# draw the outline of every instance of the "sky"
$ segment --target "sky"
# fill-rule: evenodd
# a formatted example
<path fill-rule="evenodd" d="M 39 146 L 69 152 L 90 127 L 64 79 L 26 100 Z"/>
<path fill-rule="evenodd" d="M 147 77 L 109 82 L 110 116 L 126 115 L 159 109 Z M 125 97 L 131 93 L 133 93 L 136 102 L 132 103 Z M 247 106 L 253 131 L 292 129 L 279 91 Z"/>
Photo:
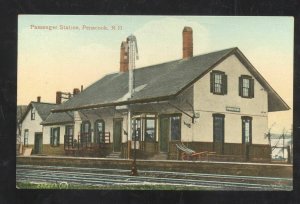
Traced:
<path fill-rule="evenodd" d="M 136 68 L 178 59 L 182 58 L 182 30 L 185 25 L 193 28 L 193 35 L 194 55 L 206 53 L 233 47 L 238 47 L 267 81 L 291 108 L 289 111 L 273 112 L 269 114 L 268 122 L 273 132 L 281 133 L 283 130 L 290 131 L 293 119 L 293 57 L 294 21 L 293 17 L 260 17 L 200 16 L 115 16 L 81 15 L 18 15 L 18 64 L 17 105 L 27 105 L 32 101 L 36 101 L 37 96 L 41 96 L 41 101 L 55 103 L 56 91 L 72 92 L 74 88 L 87 87 L 107 74 L 119 71 L 120 53 L 120 44 L 131 34 L 136 35 L 140 59 L 136 61 Z M 90 27 L 97 27 L 97 30 L 91 30 Z M 78 30 L 73 28 L 78 26 Z"/>

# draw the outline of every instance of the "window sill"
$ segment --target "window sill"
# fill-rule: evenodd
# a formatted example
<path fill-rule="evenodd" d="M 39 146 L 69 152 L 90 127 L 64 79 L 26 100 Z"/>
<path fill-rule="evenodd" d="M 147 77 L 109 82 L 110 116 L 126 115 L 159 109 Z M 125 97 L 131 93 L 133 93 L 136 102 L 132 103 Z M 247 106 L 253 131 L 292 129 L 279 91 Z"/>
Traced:
<path fill-rule="evenodd" d="M 225 95 L 227 94 L 221 93 L 216 93 L 212 92 L 212 94 L 217 95 Z"/>
<path fill-rule="evenodd" d="M 239 97 L 247 99 L 253 99 L 254 97 L 241 96 Z"/>

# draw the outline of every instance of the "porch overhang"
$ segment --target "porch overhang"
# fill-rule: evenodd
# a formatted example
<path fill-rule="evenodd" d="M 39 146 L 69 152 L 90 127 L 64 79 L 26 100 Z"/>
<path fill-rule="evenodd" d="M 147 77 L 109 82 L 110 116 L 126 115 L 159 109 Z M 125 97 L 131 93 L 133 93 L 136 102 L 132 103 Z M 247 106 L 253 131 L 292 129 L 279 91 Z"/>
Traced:
<path fill-rule="evenodd" d="M 61 122 L 57 121 L 59 122 L 41 122 L 40 125 L 46 126 L 59 125 L 74 124 L 74 121 L 65 121 Z"/>
<path fill-rule="evenodd" d="M 128 105 L 141 104 L 155 102 L 162 102 L 170 100 L 176 97 L 175 95 L 171 95 L 167 96 L 153 98 L 149 98 L 133 100 L 121 101 L 112 102 L 99 104 L 93 104 L 78 106 L 76 106 L 68 108 L 62 108 L 52 109 L 51 112 L 56 113 L 60 112 L 73 111 L 84 110 L 91 109 L 95 109 L 108 107 L 112 107 Z"/>

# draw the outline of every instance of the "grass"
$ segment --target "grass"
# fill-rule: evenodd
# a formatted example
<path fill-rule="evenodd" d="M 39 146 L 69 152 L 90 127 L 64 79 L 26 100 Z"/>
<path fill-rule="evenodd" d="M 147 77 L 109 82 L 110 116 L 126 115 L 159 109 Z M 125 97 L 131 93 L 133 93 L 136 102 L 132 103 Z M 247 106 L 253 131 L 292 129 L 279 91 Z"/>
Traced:
<path fill-rule="evenodd" d="M 143 184 L 133 185 L 106 185 L 102 186 L 82 185 L 76 184 L 58 183 L 43 183 L 21 182 L 17 182 L 15 186 L 19 189 L 67 189 L 74 190 L 72 189 L 85 190 L 214 190 L 206 187 L 186 186 L 168 185 L 164 185 L 162 184 L 152 185 L 147 184 L 141 185 Z"/>

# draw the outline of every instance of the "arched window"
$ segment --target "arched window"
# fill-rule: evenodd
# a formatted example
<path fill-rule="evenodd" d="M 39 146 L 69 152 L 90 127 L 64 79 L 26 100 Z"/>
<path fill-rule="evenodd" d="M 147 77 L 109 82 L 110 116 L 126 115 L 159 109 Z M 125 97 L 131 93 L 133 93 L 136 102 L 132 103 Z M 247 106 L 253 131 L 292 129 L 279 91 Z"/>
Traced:
<path fill-rule="evenodd" d="M 104 135 L 105 133 L 105 124 L 104 120 L 100 119 L 95 121 L 94 130 L 95 131 L 94 134 L 94 143 L 100 144 L 101 143 L 105 143 Z"/>

